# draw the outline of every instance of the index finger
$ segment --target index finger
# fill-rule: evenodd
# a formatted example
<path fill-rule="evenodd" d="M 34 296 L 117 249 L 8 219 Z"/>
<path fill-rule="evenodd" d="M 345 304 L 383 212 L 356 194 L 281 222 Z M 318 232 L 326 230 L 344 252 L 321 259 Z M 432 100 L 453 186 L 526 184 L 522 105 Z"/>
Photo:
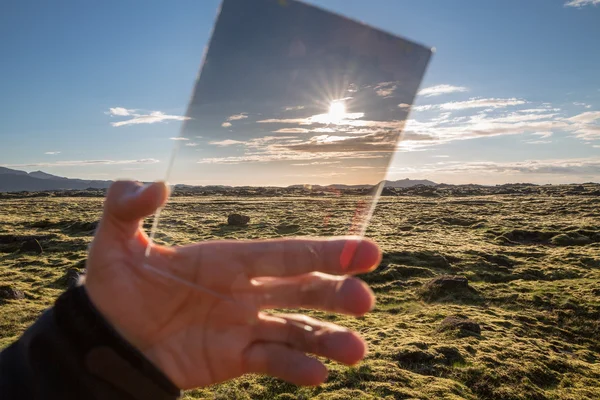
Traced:
<path fill-rule="evenodd" d="M 218 247 L 210 250 L 218 253 L 222 261 L 231 260 L 241 267 L 243 273 L 249 278 L 262 277 L 280 277 L 301 275 L 312 272 L 321 272 L 338 275 L 355 274 L 363 273 L 373 270 L 379 263 L 381 259 L 381 252 L 378 246 L 371 240 L 355 237 L 345 238 L 315 239 L 310 238 L 281 239 L 250 241 L 220 242 Z M 198 251 L 209 251 L 210 242 L 198 245 Z"/>

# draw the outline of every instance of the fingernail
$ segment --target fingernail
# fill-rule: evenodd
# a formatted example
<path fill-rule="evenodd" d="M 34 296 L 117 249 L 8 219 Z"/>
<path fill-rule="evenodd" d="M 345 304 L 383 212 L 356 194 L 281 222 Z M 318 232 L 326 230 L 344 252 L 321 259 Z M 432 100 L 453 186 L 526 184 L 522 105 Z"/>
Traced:
<path fill-rule="evenodd" d="M 151 182 L 143 183 L 143 185 L 139 186 L 138 187 L 136 191 L 134 193 L 135 196 L 139 196 L 141 195 L 151 187 L 155 185 L 157 183 L 161 183 L 168 187 L 164 182 L 165 181 L 154 181 L 156 182 Z"/>
<path fill-rule="evenodd" d="M 152 184 L 150 183 L 145 183 L 141 186 L 140 186 L 136 192 L 137 195 L 139 195 L 146 191 Z"/>

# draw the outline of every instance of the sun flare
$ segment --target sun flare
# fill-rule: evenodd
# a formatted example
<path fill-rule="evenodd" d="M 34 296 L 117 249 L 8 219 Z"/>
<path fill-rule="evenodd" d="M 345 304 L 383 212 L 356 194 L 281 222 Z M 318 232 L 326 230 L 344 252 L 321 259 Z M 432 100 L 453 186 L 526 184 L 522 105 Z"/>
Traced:
<path fill-rule="evenodd" d="M 331 121 L 338 121 L 343 119 L 346 115 L 346 107 L 343 101 L 335 101 L 330 104 L 330 106 L 328 116 Z"/>

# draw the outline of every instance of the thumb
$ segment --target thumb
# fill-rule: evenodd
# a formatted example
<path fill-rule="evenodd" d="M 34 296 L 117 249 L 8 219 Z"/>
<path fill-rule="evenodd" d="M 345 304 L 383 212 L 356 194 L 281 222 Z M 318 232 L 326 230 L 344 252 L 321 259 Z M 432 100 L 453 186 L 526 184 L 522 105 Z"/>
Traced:
<path fill-rule="evenodd" d="M 156 182 L 145 186 L 138 182 L 130 181 L 117 181 L 109 188 L 104 206 L 104 214 L 98 232 L 100 235 L 108 234 L 114 237 L 119 236 L 126 238 L 132 237 L 137 231 L 143 218 L 147 217 L 155 213 L 166 201 L 170 192 L 165 182 Z"/>

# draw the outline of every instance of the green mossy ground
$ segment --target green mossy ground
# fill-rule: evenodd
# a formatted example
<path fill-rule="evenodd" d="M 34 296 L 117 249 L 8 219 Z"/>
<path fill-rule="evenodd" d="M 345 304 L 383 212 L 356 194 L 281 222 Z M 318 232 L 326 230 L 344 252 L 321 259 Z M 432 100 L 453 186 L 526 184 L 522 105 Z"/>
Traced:
<path fill-rule="evenodd" d="M 583 196 L 566 189 L 564 195 L 509 195 L 422 197 L 382 197 L 367 235 L 378 241 L 385 253 L 381 268 L 363 277 L 376 291 L 379 303 L 373 312 L 360 319 L 314 312 L 310 314 L 359 330 L 369 343 L 370 355 L 358 367 L 350 368 L 326 361 L 331 370 L 328 381 L 318 388 L 299 388 L 268 377 L 248 376 L 221 385 L 187 392 L 185 398 L 250 399 L 596 399 L 600 398 L 600 196 Z M 101 211 L 101 197 L 50 197 L 8 198 L 0 199 L 0 285 L 10 285 L 24 293 L 24 299 L 0 300 L 0 347 L 14 341 L 65 288 L 64 274 L 71 268 L 83 270 L 87 247 Z M 330 235 L 347 233 L 344 216 L 354 211 L 352 199 L 229 197 L 178 197 L 166 208 L 157 240 L 166 243 L 182 243 L 219 238 L 249 238 L 306 235 Z M 427 281 L 441 275 L 461 275 L 469 279 L 469 290 L 433 296 L 424 295 Z M 480 324 L 481 335 L 439 329 L 442 319 L 455 315 L 466 317 Z M 36 236 L 45 251 L 40 255 L 19 253 L 21 241 Z M 238 211 L 253 218 L 247 228 L 226 226 L 227 214 Z"/>

